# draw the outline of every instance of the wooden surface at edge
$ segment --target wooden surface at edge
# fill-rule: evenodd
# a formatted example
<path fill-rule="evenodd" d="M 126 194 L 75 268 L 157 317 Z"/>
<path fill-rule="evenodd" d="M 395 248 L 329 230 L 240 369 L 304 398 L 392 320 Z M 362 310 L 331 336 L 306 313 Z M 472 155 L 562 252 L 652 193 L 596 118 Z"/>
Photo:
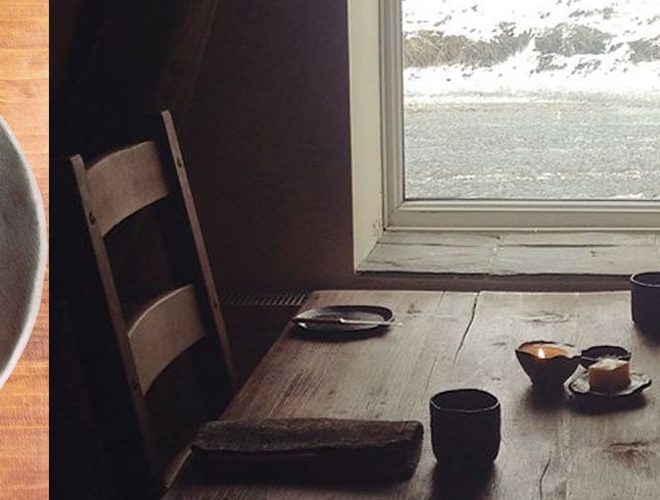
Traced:
<path fill-rule="evenodd" d="M 15 370 L 0 393 L 0 497 L 15 500 L 48 498 L 49 486 L 48 482 L 49 470 L 49 375 L 48 371 L 49 341 L 49 284 L 47 272 L 38 319 L 30 340 Z M 33 171 L 42 194 L 45 210 L 48 215 L 48 150 L 48 2 L 44 0 L 0 0 L 0 101 L 0 111 L 16 136 Z"/>
<path fill-rule="evenodd" d="M 537 338 L 572 341 L 579 346 L 617 342 L 632 348 L 634 369 L 659 378 L 660 343 L 638 334 L 629 318 L 629 298 L 627 292 L 552 294 L 484 292 L 479 294 L 454 292 L 322 292 L 313 295 L 304 308 L 333 303 L 376 303 L 393 307 L 404 326 L 381 337 L 349 344 L 326 342 L 310 343 L 284 333 L 222 418 L 310 416 L 395 419 L 418 418 L 425 424 L 424 452 L 416 475 L 408 482 L 381 488 L 360 489 L 266 484 L 176 485 L 167 497 L 211 499 L 230 498 L 556 498 L 624 498 L 650 500 L 660 488 L 660 416 L 656 386 L 647 391 L 645 408 L 598 415 L 583 414 L 563 402 L 553 402 L 534 394 L 512 351 L 519 341 Z M 480 386 L 500 396 L 503 407 L 503 445 L 492 475 L 482 484 L 447 485 L 438 475 L 430 449 L 427 400 L 437 390 L 460 386 Z"/>

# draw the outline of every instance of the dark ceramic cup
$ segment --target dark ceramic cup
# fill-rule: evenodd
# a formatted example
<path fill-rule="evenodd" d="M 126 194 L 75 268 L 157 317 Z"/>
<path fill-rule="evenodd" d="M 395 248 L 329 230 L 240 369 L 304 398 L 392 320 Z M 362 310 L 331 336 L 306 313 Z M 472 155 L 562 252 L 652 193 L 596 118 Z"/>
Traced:
<path fill-rule="evenodd" d="M 481 471 L 489 468 L 498 454 L 500 445 L 501 411 L 500 404 L 497 398 L 488 392 L 476 389 L 457 389 L 438 393 L 430 399 L 432 449 L 436 458 L 443 469 L 460 472 Z"/>
<path fill-rule="evenodd" d="M 646 272 L 634 275 L 630 278 L 631 288 L 631 305 L 632 319 L 643 332 L 655 335 L 660 335 L 660 272 Z"/>

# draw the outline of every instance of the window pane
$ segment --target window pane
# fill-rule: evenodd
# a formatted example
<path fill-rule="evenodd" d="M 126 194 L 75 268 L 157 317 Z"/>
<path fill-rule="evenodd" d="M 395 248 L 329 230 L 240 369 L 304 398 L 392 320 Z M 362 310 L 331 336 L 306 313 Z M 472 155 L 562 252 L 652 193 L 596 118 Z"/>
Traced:
<path fill-rule="evenodd" d="M 595 199 L 660 200 L 660 2 L 653 0 L 402 0 L 403 54 L 405 190 L 407 199 L 434 198 L 493 199 Z"/>

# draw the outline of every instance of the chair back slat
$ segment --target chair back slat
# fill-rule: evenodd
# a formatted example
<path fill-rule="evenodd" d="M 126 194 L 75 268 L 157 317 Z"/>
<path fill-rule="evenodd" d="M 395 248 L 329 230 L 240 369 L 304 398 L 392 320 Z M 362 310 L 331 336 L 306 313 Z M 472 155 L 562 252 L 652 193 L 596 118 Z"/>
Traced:
<path fill-rule="evenodd" d="M 136 367 L 142 393 L 146 394 L 154 381 L 166 367 L 205 335 L 206 331 L 193 285 L 187 285 L 165 294 L 155 300 L 145 308 L 128 328 L 128 336 Z"/>
<path fill-rule="evenodd" d="M 170 193 L 164 175 L 157 144 L 153 141 L 146 141 L 110 154 L 101 158 L 89 166 L 87 181 L 91 196 L 94 200 L 96 220 L 102 236 L 106 235 L 111 229 L 131 215 L 165 197 Z"/>

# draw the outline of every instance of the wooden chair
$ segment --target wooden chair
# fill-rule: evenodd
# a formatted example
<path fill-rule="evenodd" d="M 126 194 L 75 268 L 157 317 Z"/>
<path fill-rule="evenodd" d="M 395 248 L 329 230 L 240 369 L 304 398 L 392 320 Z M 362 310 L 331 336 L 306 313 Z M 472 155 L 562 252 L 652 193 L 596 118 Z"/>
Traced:
<path fill-rule="evenodd" d="M 174 477 L 185 456 L 188 438 L 200 422 L 219 416 L 207 408 L 197 411 L 198 419 L 189 426 L 183 442 L 163 444 L 172 434 L 169 424 L 176 424 L 190 408 L 176 399 L 195 393 L 197 385 L 207 382 L 198 361 L 213 352 L 217 355 L 215 365 L 224 364 L 226 377 L 232 391 L 236 389 L 236 375 L 216 289 L 171 115 L 166 111 L 160 115 L 156 137 L 115 151 L 87 164 L 79 154 L 69 159 L 84 212 L 109 315 L 128 383 L 143 444 L 155 488 L 162 491 Z M 177 383 L 180 387 L 173 404 L 181 414 L 167 418 L 151 400 L 155 393 L 170 395 Z M 158 383 L 178 362 L 194 374 L 183 380 L 177 372 L 157 390 Z M 154 248 L 165 249 L 166 257 L 157 257 Z M 180 361 L 196 349 L 197 358 Z M 133 254 L 145 249 L 146 256 L 135 258 Z"/>

